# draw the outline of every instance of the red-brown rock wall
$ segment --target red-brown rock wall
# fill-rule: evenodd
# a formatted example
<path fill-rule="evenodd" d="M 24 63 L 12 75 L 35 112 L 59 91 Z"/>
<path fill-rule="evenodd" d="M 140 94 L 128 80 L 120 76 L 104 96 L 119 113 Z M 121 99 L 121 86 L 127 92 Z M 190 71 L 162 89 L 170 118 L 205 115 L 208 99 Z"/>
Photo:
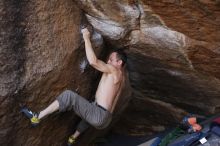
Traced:
<path fill-rule="evenodd" d="M 92 43 L 98 57 L 104 59 L 111 48 L 117 47 L 125 48 L 128 55 L 128 68 L 131 85 L 132 98 L 125 111 L 117 123 L 118 118 L 114 119 L 115 125 L 112 130 L 119 133 L 137 135 L 150 134 L 161 131 L 175 124 L 187 113 L 195 113 L 201 115 L 208 115 L 220 112 L 220 44 L 219 40 L 220 36 L 220 8 L 219 1 L 203 0 L 190 0 L 186 1 L 174 0 L 145 0 L 141 1 L 131 0 L 102 1 L 68 0 L 64 1 L 52 0 L 47 1 L 3 0 L 0 4 L 0 79 L 0 145 L 35 145 L 64 145 L 68 137 L 73 131 L 79 119 L 74 113 L 55 114 L 42 121 L 38 128 L 31 128 L 28 120 L 23 117 L 19 112 L 21 105 L 26 105 L 37 111 L 41 110 L 54 100 L 56 96 L 66 89 L 74 90 L 90 100 L 96 89 L 100 74 L 88 65 L 80 32 L 80 27 L 84 14 L 93 28 Z M 87 144 L 98 135 L 105 134 L 110 128 L 101 132 L 92 129 L 83 136 L 79 144 Z"/>

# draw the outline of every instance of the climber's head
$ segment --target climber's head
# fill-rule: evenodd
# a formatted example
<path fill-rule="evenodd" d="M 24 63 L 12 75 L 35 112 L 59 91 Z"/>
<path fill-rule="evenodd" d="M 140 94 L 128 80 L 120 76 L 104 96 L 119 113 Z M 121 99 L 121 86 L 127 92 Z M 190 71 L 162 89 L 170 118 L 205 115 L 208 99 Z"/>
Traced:
<path fill-rule="evenodd" d="M 122 50 L 116 49 L 118 50 L 113 50 L 109 56 L 107 63 L 112 65 L 116 67 L 121 67 L 125 66 L 125 65 L 127 61 L 127 57 L 126 53 Z"/>

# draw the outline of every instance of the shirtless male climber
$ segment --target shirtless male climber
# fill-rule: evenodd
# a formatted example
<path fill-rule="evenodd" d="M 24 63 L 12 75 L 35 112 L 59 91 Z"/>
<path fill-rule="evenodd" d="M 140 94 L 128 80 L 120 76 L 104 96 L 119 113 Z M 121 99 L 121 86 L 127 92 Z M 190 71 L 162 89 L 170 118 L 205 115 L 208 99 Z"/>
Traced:
<path fill-rule="evenodd" d="M 95 101 L 91 103 L 73 91 L 67 90 L 60 94 L 53 103 L 52 103 L 46 108 L 38 113 L 35 113 L 26 108 L 24 108 L 21 110 L 24 114 L 26 116 L 30 119 L 32 125 L 35 126 L 39 124 L 41 119 L 50 114 L 58 110 L 61 112 L 73 110 L 76 114 L 82 118 L 82 120 L 78 125 L 74 134 L 69 137 L 68 141 L 68 145 L 74 144 L 79 135 L 85 131 L 90 125 L 98 129 L 102 129 L 107 127 L 110 123 L 112 118 L 112 114 L 116 104 L 124 82 L 124 68 L 127 58 L 125 53 L 121 50 L 117 50 L 112 52 L 109 57 L 107 63 L 104 62 L 98 59 L 97 58 L 92 47 L 90 39 L 90 33 L 87 28 L 82 29 L 83 37 L 85 44 L 85 48 L 86 54 L 89 64 L 95 68 L 103 73 L 97 89 L 95 97 Z"/>

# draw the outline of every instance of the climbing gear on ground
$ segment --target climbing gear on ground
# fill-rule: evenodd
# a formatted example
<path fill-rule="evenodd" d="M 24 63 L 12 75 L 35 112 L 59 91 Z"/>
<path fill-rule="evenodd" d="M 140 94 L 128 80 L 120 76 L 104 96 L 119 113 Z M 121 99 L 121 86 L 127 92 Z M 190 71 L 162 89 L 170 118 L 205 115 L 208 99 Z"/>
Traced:
<path fill-rule="evenodd" d="M 192 125 L 197 123 L 197 121 L 196 117 L 193 117 L 185 116 L 182 121 L 182 123 L 189 125 Z"/>
<path fill-rule="evenodd" d="M 35 127 L 36 126 L 40 123 L 40 119 L 38 118 L 38 114 L 33 112 L 27 108 L 25 107 L 21 109 L 21 112 L 24 113 L 25 116 L 30 119 L 31 123 L 31 125 Z"/>
<path fill-rule="evenodd" d="M 166 146 L 171 142 L 181 136 L 185 134 L 185 131 L 178 127 L 176 128 L 169 133 L 164 137 L 163 138 L 158 146 Z"/>
<path fill-rule="evenodd" d="M 201 130 L 203 128 L 198 124 L 197 123 L 197 118 L 193 116 L 185 116 L 182 121 L 182 126 L 183 124 L 186 128 L 189 134 L 190 133 L 197 132 Z"/>

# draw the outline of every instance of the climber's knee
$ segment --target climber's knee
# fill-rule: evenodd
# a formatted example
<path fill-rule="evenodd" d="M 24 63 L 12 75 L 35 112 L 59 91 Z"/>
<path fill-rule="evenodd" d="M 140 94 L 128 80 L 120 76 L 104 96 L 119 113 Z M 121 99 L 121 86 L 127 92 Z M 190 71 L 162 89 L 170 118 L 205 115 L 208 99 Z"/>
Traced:
<path fill-rule="evenodd" d="M 76 93 L 70 90 L 66 90 L 60 94 L 57 98 L 57 99 L 59 103 L 59 111 L 61 112 L 71 110 L 72 106 L 72 104 L 74 101 L 76 97 Z"/>

